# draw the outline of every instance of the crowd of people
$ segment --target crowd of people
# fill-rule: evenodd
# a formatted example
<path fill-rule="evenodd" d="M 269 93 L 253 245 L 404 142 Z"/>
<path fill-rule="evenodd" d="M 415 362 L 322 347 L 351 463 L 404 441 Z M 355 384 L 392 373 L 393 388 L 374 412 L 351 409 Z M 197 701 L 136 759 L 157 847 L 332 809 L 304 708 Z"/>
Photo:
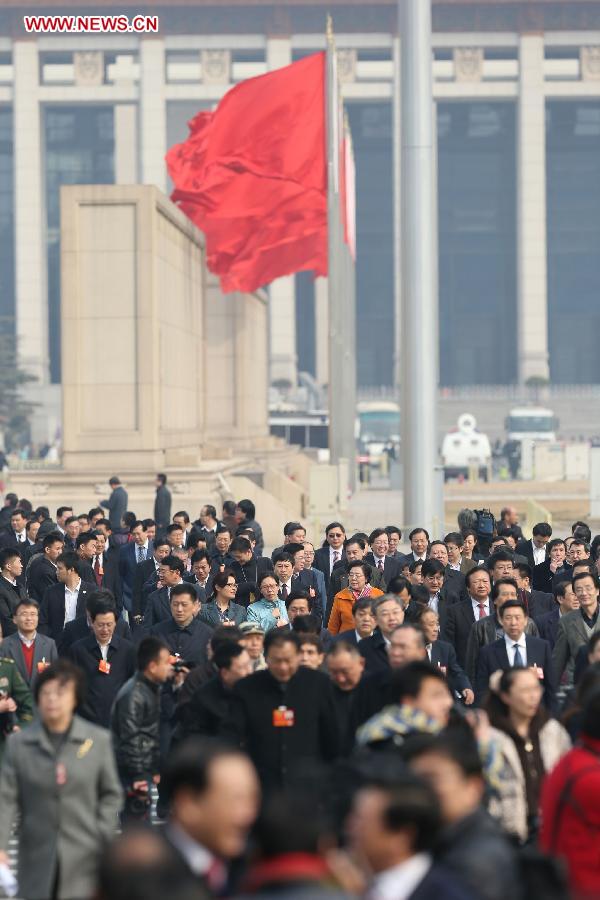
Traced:
<path fill-rule="evenodd" d="M 166 475 L 159 474 L 153 518 L 138 519 L 128 508 L 127 488 L 114 476 L 107 501 L 81 515 L 65 504 L 54 513 L 7 493 L 0 517 L 0 885 L 28 900 L 137 900 L 229 897 L 502 900 L 600 898 L 600 539 L 581 521 L 564 540 L 541 522 L 525 540 L 514 508 L 504 508 L 496 521 L 489 511 L 461 513 L 457 529 L 436 540 L 419 526 L 405 537 L 394 524 L 354 534 L 335 521 L 311 542 L 301 521 L 284 524 L 281 544 L 268 555 L 251 500 L 203 506 L 196 520 L 185 509 L 173 513 Z M 11 883 L 9 846 L 15 827 L 18 844 L 18 887 Z"/>

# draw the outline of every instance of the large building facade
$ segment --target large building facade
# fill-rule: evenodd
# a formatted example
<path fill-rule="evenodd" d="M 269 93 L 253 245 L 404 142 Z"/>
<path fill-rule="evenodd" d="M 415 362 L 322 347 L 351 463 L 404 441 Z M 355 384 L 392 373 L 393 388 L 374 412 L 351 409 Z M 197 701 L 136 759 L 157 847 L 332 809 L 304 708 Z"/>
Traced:
<path fill-rule="evenodd" d="M 59 402 L 61 371 L 59 186 L 74 183 L 151 183 L 170 191 L 164 160 L 167 148 L 187 135 L 186 123 L 199 109 L 212 107 L 233 84 L 324 48 L 325 13 L 333 12 L 343 94 L 348 107 L 357 167 L 357 368 L 360 387 L 395 384 L 402 346 L 399 322 L 401 262 L 399 258 L 401 43 L 396 24 L 397 0 L 361 3 L 332 0 L 257 0 L 145 2 L 142 10 L 161 17 L 158 35 L 25 35 L 22 12 L 53 13 L 57 6 L 40 0 L 27 6 L 0 1 L 0 252 L 0 322 L 16 332 L 20 362 L 38 378 L 33 390 L 49 410 Z M 600 0 L 433 0 L 433 83 L 437 140 L 438 250 L 440 385 L 521 384 L 536 376 L 560 384 L 600 383 L 600 356 L 596 349 L 600 318 Z M 270 325 L 272 381 L 295 383 L 299 369 L 327 382 L 327 309 L 324 285 L 302 274 L 272 284 Z M 60 12 L 121 12 L 123 5 L 111 0 L 98 3 L 64 0 Z"/>

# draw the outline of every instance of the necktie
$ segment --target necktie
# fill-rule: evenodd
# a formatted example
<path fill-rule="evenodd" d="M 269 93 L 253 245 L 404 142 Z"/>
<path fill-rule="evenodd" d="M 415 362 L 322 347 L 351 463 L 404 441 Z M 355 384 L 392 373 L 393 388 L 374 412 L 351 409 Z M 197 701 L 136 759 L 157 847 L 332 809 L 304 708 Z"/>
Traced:
<path fill-rule="evenodd" d="M 96 582 L 98 587 L 102 587 L 102 570 L 100 566 L 99 557 L 95 556 L 94 571 Z"/>
<path fill-rule="evenodd" d="M 137 563 L 141 562 L 145 560 L 146 556 L 145 548 L 143 547 L 139 547 L 138 545 L 137 550 Z"/>
<path fill-rule="evenodd" d="M 486 613 L 485 604 L 483 603 L 478 603 L 478 618 L 481 619 L 485 617 L 486 617 Z"/>
<path fill-rule="evenodd" d="M 379 558 L 377 564 L 378 568 L 382 571 L 384 567 L 384 563 L 383 559 Z"/>
<path fill-rule="evenodd" d="M 338 551 L 334 551 L 333 556 L 333 562 L 334 564 L 339 561 L 340 555 Z"/>
<path fill-rule="evenodd" d="M 518 644 L 515 643 L 513 646 L 514 650 L 514 656 L 513 667 L 523 667 L 523 660 L 519 648 Z"/>
<path fill-rule="evenodd" d="M 280 591 L 281 598 L 284 602 L 287 599 L 288 595 L 288 590 L 287 585 L 283 584 Z"/>

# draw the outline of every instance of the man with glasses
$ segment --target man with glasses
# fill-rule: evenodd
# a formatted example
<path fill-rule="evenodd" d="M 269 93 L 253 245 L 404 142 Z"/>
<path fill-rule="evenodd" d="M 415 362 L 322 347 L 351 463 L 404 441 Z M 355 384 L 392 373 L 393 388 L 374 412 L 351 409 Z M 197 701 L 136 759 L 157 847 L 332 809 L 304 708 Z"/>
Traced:
<path fill-rule="evenodd" d="M 326 545 L 320 548 L 315 552 L 314 567 L 322 571 L 325 579 L 326 589 L 328 601 L 332 599 L 330 580 L 333 569 L 337 562 L 341 561 L 343 547 L 346 536 L 344 528 L 339 522 L 331 522 L 326 529 Z"/>
<path fill-rule="evenodd" d="M 563 615 L 559 621 L 556 640 L 553 653 L 553 665 L 557 681 L 561 680 L 565 671 L 568 682 L 572 684 L 573 676 L 574 662 L 580 647 L 586 645 L 594 634 L 600 630 L 599 613 L 599 604 L 600 582 L 596 573 L 584 571 L 574 577 L 572 583 L 574 593 L 580 604 L 579 608 Z"/>

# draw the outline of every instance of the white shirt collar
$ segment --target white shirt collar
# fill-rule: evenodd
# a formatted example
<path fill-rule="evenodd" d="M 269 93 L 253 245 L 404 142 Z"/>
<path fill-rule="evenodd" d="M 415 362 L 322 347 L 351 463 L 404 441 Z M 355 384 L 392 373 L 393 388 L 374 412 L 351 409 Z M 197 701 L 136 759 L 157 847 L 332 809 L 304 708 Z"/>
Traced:
<path fill-rule="evenodd" d="M 407 900 L 414 892 L 417 887 L 422 881 L 432 865 L 432 859 L 429 853 L 418 853 L 409 859 L 378 874 L 374 879 L 368 893 L 369 900 Z"/>
<path fill-rule="evenodd" d="M 29 649 L 34 643 L 37 636 L 37 631 L 31 639 L 26 638 L 19 630 L 18 635 L 22 643 Z"/>
<path fill-rule="evenodd" d="M 79 581 L 77 585 L 72 589 L 70 589 L 65 583 L 65 592 L 68 593 L 74 594 L 78 594 L 81 587 L 82 582 L 80 578 Z"/>
<path fill-rule="evenodd" d="M 513 648 L 516 643 L 521 650 L 526 650 L 526 637 L 524 632 L 518 641 L 513 641 L 506 633 L 504 636 L 505 642 L 507 649 Z"/>
<path fill-rule="evenodd" d="M 215 857 L 204 847 L 191 838 L 179 825 L 173 822 L 169 822 L 166 829 L 168 839 L 181 854 L 189 866 L 193 873 L 197 876 L 205 875 L 209 870 L 215 859 Z"/>

